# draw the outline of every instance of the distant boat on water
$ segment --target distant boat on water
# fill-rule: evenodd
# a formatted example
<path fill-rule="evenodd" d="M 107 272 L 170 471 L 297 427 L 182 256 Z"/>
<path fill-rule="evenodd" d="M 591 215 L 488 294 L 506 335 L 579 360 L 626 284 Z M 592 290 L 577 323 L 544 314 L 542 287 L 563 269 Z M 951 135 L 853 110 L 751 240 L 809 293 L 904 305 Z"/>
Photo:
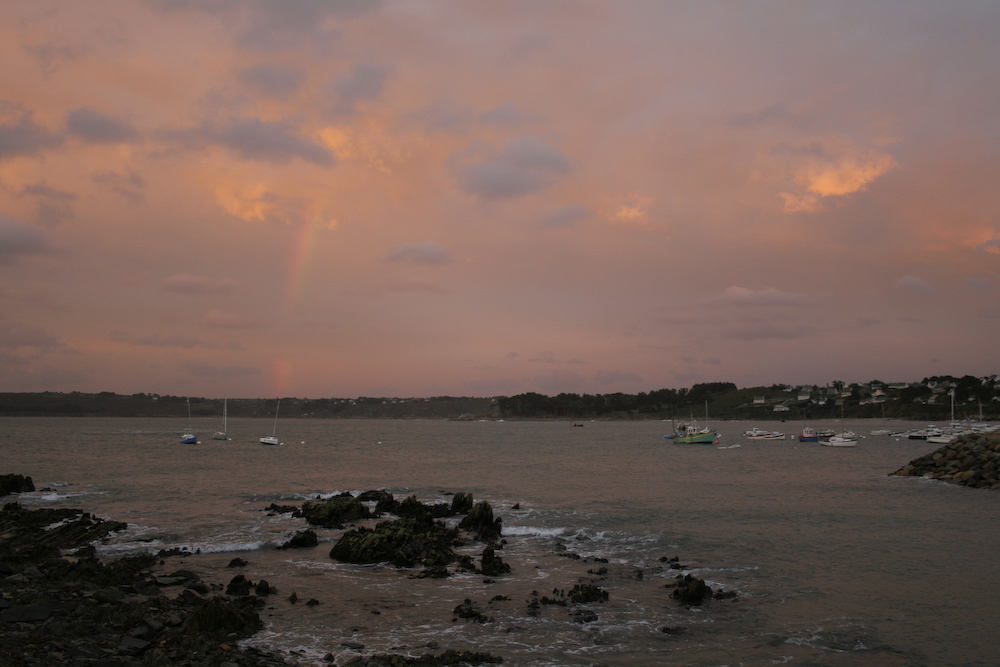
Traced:
<path fill-rule="evenodd" d="M 190 399 L 186 399 L 189 422 L 188 432 L 182 435 L 180 439 L 180 444 L 197 444 L 197 437 L 193 433 L 193 429 L 191 420 Z"/>
<path fill-rule="evenodd" d="M 276 427 L 278 415 L 278 411 L 280 407 L 280 400 L 279 398 L 276 407 L 274 423 L 271 436 L 260 437 L 260 443 L 266 445 L 279 445 L 280 443 L 276 435 Z"/>
<path fill-rule="evenodd" d="M 213 436 L 213 440 L 228 440 L 227 429 L 227 403 L 228 399 L 227 396 L 224 400 L 223 423 L 221 431 L 216 432 Z"/>
<path fill-rule="evenodd" d="M 798 438 L 799 442 L 819 442 L 820 438 L 815 429 L 807 426 L 803 428 L 801 433 Z"/>

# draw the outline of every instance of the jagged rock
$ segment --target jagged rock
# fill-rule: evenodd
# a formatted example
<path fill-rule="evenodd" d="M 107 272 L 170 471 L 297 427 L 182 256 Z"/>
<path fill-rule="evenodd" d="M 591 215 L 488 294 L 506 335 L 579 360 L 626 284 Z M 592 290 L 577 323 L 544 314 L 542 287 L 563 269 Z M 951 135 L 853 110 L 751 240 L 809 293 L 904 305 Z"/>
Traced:
<path fill-rule="evenodd" d="M 349 494 L 344 494 L 325 501 L 306 501 L 301 508 L 301 513 L 308 523 L 329 528 L 342 528 L 345 522 L 355 521 L 371 517 L 371 512 L 360 501 Z"/>
<path fill-rule="evenodd" d="M 591 584 L 577 584 L 569 593 L 567 597 L 573 604 L 584 604 L 594 602 L 606 602 L 609 598 L 609 593 L 598 586 Z"/>
<path fill-rule="evenodd" d="M 476 533 L 478 540 L 485 542 L 498 541 L 501 535 L 502 519 L 494 517 L 491 505 L 486 501 L 481 501 L 475 504 L 468 514 L 460 523 L 459 528 Z"/>
<path fill-rule="evenodd" d="M 510 573 L 511 569 L 509 564 L 503 562 L 501 558 L 495 554 L 494 547 L 491 545 L 486 547 L 481 557 L 481 571 L 484 576 L 499 576 Z"/>
<path fill-rule="evenodd" d="M 6 474 L 0 476 L 0 496 L 5 496 L 14 493 L 35 492 L 35 487 L 31 477 L 18 474 Z"/>
<path fill-rule="evenodd" d="M 226 593 L 227 595 L 240 597 L 249 595 L 251 590 L 254 586 L 253 582 L 245 578 L 243 574 L 238 574 L 230 581 L 226 589 Z"/>
<path fill-rule="evenodd" d="M 456 617 L 480 623 L 485 623 L 493 620 L 478 610 L 470 599 L 466 598 L 463 603 L 455 607 L 453 612 Z"/>
<path fill-rule="evenodd" d="M 346 532 L 331 550 L 330 557 L 339 561 L 355 563 L 370 563 L 389 562 L 399 567 L 411 567 L 419 563 L 428 567 L 444 566 L 456 560 L 450 544 L 458 537 L 458 531 L 447 527 L 443 523 L 425 518 L 406 518 L 380 523 L 374 529 L 358 528 Z"/>
<path fill-rule="evenodd" d="M 457 492 L 452 500 L 451 511 L 455 514 L 467 514 L 473 507 L 473 497 L 471 493 L 463 492 Z"/>
<path fill-rule="evenodd" d="M 383 489 L 381 490 L 372 490 L 366 491 L 357 496 L 357 499 L 362 502 L 374 502 L 378 503 L 386 501 L 392 501 L 394 496 L 388 491 Z"/>
<path fill-rule="evenodd" d="M 247 561 L 239 557 L 236 557 L 231 560 L 227 566 L 228 568 L 243 567 L 248 565 Z"/>
<path fill-rule="evenodd" d="M 296 532 L 288 541 L 278 546 L 277 549 L 302 548 L 310 548 L 318 545 L 318 539 L 316 533 L 310 528 L 305 530 Z"/>
<path fill-rule="evenodd" d="M 707 598 L 712 598 L 712 589 L 706 585 L 703 579 L 687 574 L 682 577 L 678 575 L 675 589 L 670 596 L 678 600 L 683 604 L 688 605 L 700 605 Z"/>
<path fill-rule="evenodd" d="M 262 579 L 255 587 L 255 594 L 259 597 L 263 597 L 268 595 L 277 593 L 277 589 L 269 585 L 267 581 Z"/>

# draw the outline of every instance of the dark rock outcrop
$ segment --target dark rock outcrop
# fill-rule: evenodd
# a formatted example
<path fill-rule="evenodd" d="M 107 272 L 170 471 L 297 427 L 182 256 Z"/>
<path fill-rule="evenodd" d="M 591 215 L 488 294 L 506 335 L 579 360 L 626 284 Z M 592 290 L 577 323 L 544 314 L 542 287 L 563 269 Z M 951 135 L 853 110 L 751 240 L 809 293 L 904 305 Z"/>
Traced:
<path fill-rule="evenodd" d="M 952 442 L 924 456 L 913 461 L 891 474 L 901 476 L 914 476 L 931 478 L 955 484 L 977 488 L 1000 489 L 1000 434 L 969 434 L 960 436 Z"/>
<path fill-rule="evenodd" d="M 0 542 L 0 561 L 28 561 L 60 556 L 60 550 L 78 549 L 106 537 L 111 533 L 126 529 L 127 523 L 107 521 L 76 509 L 51 509 L 25 510 L 17 503 L 7 503 L 0 512 L 0 533 L 4 537 Z"/>
<path fill-rule="evenodd" d="M 300 510 L 301 514 L 310 524 L 330 528 L 342 528 L 344 523 L 372 517 L 371 512 L 360 501 L 349 494 L 344 494 L 325 501 L 306 501 Z"/>
<path fill-rule="evenodd" d="M 301 548 L 310 548 L 318 545 L 318 539 L 316 533 L 310 528 L 305 530 L 296 532 L 287 542 L 277 546 L 278 549 Z"/>
<path fill-rule="evenodd" d="M 705 583 L 703 579 L 688 574 L 683 576 L 678 576 L 676 580 L 675 589 L 670 596 L 678 600 L 681 604 L 688 605 L 701 605 L 703 601 L 712 597 L 712 589 Z"/>
<path fill-rule="evenodd" d="M 467 515 L 459 524 L 461 529 L 476 533 L 477 539 L 484 542 L 498 541 L 501 535 L 502 519 L 494 517 L 491 505 L 484 500 L 474 505 Z"/>
<path fill-rule="evenodd" d="M 0 496 L 5 496 L 14 493 L 34 492 L 36 489 L 30 476 L 25 476 L 18 474 L 8 474 L 4 475 L 0 475 Z"/>
<path fill-rule="evenodd" d="M 432 568 L 446 565 L 457 559 L 450 545 L 458 538 L 458 531 L 430 518 L 405 518 L 380 523 L 374 529 L 358 528 L 346 532 L 331 550 L 330 557 L 339 561 L 355 563 L 370 563 L 389 562 L 399 567 L 410 567 L 419 564 Z"/>
<path fill-rule="evenodd" d="M 481 559 L 481 571 L 483 575 L 493 577 L 509 574 L 511 570 L 509 564 L 503 562 L 501 558 L 495 554 L 494 548 L 491 544 L 484 549 Z"/>
<path fill-rule="evenodd" d="M 211 591 L 193 571 L 182 569 L 157 577 L 151 573 L 161 560 L 147 554 L 100 561 L 89 542 L 107 535 L 109 526 L 122 525 L 97 519 L 79 510 L 24 510 L 10 503 L 0 515 L 0 572 L 5 578 L 0 584 L 0 664 L 5 665 L 174 665 L 213 667 L 228 663 L 245 667 L 276 667 L 285 663 L 279 658 L 252 649 L 240 650 L 231 646 L 261 628 L 256 598 L 204 597 Z M 176 591 L 186 585 L 173 599 L 162 594 L 166 590 Z M 59 555 L 73 549 L 73 556 Z"/>

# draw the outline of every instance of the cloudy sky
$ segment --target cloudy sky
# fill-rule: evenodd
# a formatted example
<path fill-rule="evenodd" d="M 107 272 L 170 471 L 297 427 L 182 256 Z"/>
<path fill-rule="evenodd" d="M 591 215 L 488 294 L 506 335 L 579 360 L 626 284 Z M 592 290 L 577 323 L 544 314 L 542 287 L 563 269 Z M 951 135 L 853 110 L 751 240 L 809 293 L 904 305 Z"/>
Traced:
<path fill-rule="evenodd" d="M 0 3 L 0 391 L 115 391 L 207 396 L 407 396 L 640 391 L 712 381 L 750 385 L 864 380 L 911 381 L 935 374 L 990 374 L 1000 371 L 1000 9 L 996 2 L 511 2 L 152 0 Z"/>

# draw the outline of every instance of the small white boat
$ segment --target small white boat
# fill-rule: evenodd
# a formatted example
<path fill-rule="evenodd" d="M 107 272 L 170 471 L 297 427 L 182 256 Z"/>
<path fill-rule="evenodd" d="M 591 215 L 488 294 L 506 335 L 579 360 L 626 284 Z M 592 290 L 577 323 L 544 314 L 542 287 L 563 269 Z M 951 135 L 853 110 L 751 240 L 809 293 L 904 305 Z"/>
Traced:
<path fill-rule="evenodd" d="M 744 436 L 752 440 L 784 440 L 786 437 L 784 433 L 773 431 L 768 431 L 755 427 L 748 431 L 744 432 Z"/>
<path fill-rule="evenodd" d="M 831 436 L 828 440 L 823 440 L 819 443 L 823 446 L 836 447 L 855 447 L 857 444 L 857 440 L 845 436 L 846 434 Z"/>
<path fill-rule="evenodd" d="M 888 429 L 882 428 L 884 429 L 877 429 L 870 431 L 870 436 L 887 436 L 891 434 L 891 431 Z"/>
<path fill-rule="evenodd" d="M 216 432 L 213 436 L 213 440 L 228 440 L 227 429 L 227 396 L 224 400 L 223 423 L 221 431 Z"/>
<path fill-rule="evenodd" d="M 271 436 L 260 437 L 260 443 L 264 445 L 277 445 L 281 444 L 276 436 L 276 427 L 278 415 L 278 411 L 280 407 L 280 400 L 279 398 L 276 407 L 275 418 Z"/>

